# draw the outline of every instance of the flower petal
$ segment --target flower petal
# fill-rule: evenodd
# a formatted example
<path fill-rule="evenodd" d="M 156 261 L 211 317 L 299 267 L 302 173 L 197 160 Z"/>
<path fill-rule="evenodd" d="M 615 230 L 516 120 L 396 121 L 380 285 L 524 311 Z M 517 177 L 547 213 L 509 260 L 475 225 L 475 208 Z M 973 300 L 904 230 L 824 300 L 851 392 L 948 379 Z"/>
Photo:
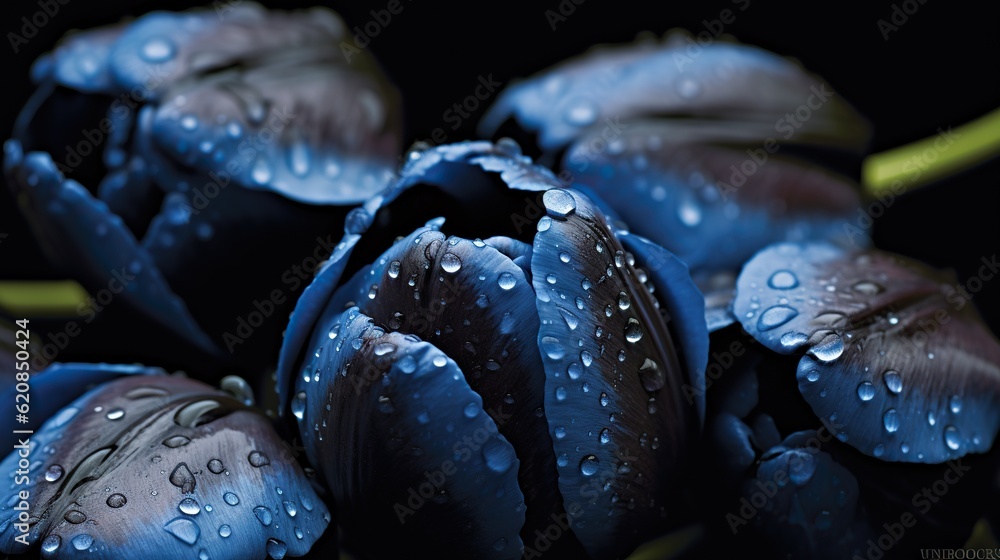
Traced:
<path fill-rule="evenodd" d="M 395 557 L 431 553 L 445 557 L 520 558 L 524 548 L 518 535 L 524 520 L 524 500 L 517 483 L 518 457 L 483 407 L 483 399 L 469 387 L 459 366 L 433 345 L 402 333 L 387 333 L 352 307 L 318 330 L 309 348 L 315 348 L 301 377 L 295 380 L 297 393 L 291 404 L 312 463 L 320 466 L 338 507 L 338 518 L 349 540 L 376 556 Z M 463 527 L 442 532 L 442 523 L 452 523 L 460 521 Z"/>
<path fill-rule="evenodd" d="M 759 147 L 745 151 L 709 145 L 685 144 L 672 140 L 669 129 L 656 122 L 643 126 L 631 126 L 604 151 L 595 152 L 592 147 L 600 135 L 586 134 L 568 151 L 563 163 L 578 183 L 588 185 L 628 223 L 630 229 L 669 249 L 696 271 L 735 270 L 760 249 L 774 242 L 826 239 L 846 244 L 867 245 L 867 231 L 855 225 L 860 207 L 859 197 L 849 182 L 793 159 L 780 157 Z"/>
<path fill-rule="evenodd" d="M 191 316 L 183 301 L 177 298 L 148 254 L 139 247 L 133 235 L 124 226 L 120 218 L 110 213 L 106 205 L 93 197 L 76 181 L 64 179 L 47 154 L 33 153 L 23 156 L 18 141 L 10 140 L 5 145 L 5 171 L 9 187 L 25 202 L 23 206 L 35 233 L 51 259 L 68 270 L 79 271 L 81 281 L 92 294 L 102 290 L 114 290 L 115 295 L 209 353 L 217 352 L 216 347 Z"/>
<path fill-rule="evenodd" d="M 275 558 L 304 555 L 330 522 L 329 514 L 293 458 L 272 429 L 268 420 L 229 396 L 196 381 L 170 376 L 133 376 L 110 382 L 76 400 L 31 436 L 32 455 L 41 458 L 29 467 L 29 489 L 32 501 L 29 544 L 41 544 L 43 557 L 148 559 L 200 555 L 218 559 Z M 23 552 L 26 547 L 15 541 L 16 499 L 0 510 L 3 552 Z M 16 450 L 0 464 L 13 472 L 19 458 Z M 21 488 L 11 485 L 12 494 Z"/>
<path fill-rule="evenodd" d="M 649 41 L 617 47 L 597 49 L 558 65 L 504 91 L 484 117 L 478 130 L 485 136 L 492 135 L 510 121 L 536 137 L 541 151 L 552 153 L 569 144 L 585 130 L 602 127 L 614 134 L 624 128 L 622 122 L 636 117 L 657 116 L 702 119 L 709 130 L 719 130 L 718 121 L 727 122 L 719 132 L 722 139 L 732 137 L 734 127 L 754 130 L 753 136 L 762 139 L 775 132 L 775 123 L 809 101 L 821 106 L 793 132 L 798 139 L 858 149 L 868 140 L 860 117 L 816 76 L 809 75 L 793 62 L 759 48 L 719 41 L 703 47 L 696 58 L 687 55 L 688 42 L 670 39 L 662 44 Z"/>
<path fill-rule="evenodd" d="M 747 331 L 771 350 L 786 354 L 808 351 L 798 365 L 799 390 L 820 419 L 836 415 L 845 427 L 837 437 L 865 453 L 887 461 L 938 463 L 970 453 L 984 452 L 991 447 L 1000 424 L 1000 342 L 985 328 L 965 293 L 955 290 L 954 280 L 911 260 L 879 251 L 846 251 L 825 243 L 775 245 L 761 252 L 743 268 L 733 309 Z"/>
<path fill-rule="evenodd" d="M 642 283 L 617 238 L 593 203 L 571 190 L 546 191 L 543 200 L 547 213 L 538 223 L 531 266 L 541 324 L 538 341 L 546 374 L 545 410 L 554 438 L 560 487 L 567 513 L 573 518 L 573 531 L 592 558 L 621 557 L 665 526 L 666 519 L 678 513 L 667 509 L 677 487 L 675 478 L 697 423 L 695 407 L 685 404 L 682 394 L 683 374 L 673 342 L 655 299 Z"/>
<path fill-rule="evenodd" d="M 361 312 L 388 330 L 414 335 L 426 340 L 456 361 L 470 387 L 482 397 L 484 408 L 497 424 L 501 434 L 511 443 L 520 460 L 518 478 L 525 495 L 526 519 L 522 535 L 525 541 L 551 524 L 551 515 L 564 516 L 556 481 L 555 457 L 542 409 L 544 390 L 543 368 L 535 345 L 538 329 L 538 318 L 534 303 L 534 292 L 523 270 L 506 255 L 485 241 L 449 237 L 427 226 L 398 241 L 371 266 L 361 270 L 335 294 L 328 305 L 329 314 L 357 305 Z M 530 254 L 530 247 L 508 238 L 490 238 L 492 242 L 519 258 Z M 571 538 L 561 539 L 550 552 L 575 546 Z"/>

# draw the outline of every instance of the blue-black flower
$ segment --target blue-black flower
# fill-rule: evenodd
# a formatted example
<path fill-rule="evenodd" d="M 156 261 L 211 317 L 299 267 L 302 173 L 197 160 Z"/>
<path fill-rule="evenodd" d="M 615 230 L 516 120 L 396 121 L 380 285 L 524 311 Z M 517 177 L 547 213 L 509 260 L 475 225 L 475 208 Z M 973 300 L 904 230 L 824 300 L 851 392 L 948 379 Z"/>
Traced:
<path fill-rule="evenodd" d="M 266 11 L 256 4 L 228 5 L 223 16 L 214 9 L 175 13 L 154 11 L 131 22 L 70 35 L 32 67 L 38 89 L 18 118 L 13 137 L 5 146 L 6 179 L 50 261 L 64 273 L 80 281 L 91 294 L 114 293 L 115 309 L 130 309 L 205 352 L 197 358 L 201 371 L 210 371 L 207 354 L 232 370 L 231 354 L 245 371 L 274 364 L 282 325 L 317 262 L 327 257 L 331 247 L 330 226 L 342 221 L 346 211 L 384 187 L 401 145 L 399 97 L 366 52 L 346 60 L 337 44 L 349 31 L 336 14 L 324 9 L 293 12 Z M 178 359 L 176 350 L 164 358 L 163 348 L 151 343 L 148 348 L 134 349 L 128 359 Z M 89 321 L 110 302 L 103 300 L 80 311 Z"/>
<path fill-rule="evenodd" d="M 707 338 L 702 300 L 684 266 L 666 250 L 611 223 L 600 202 L 560 184 L 552 173 L 532 164 L 509 139 L 496 145 L 485 142 L 461 143 L 412 152 L 396 184 L 355 212 L 334 255 L 300 299 L 286 332 L 278 378 L 284 409 L 296 419 L 309 459 L 323 475 L 348 545 L 379 556 L 417 549 L 457 557 L 622 557 L 643 541 L 666 530 L 685 516 L 680 497 L 688 450 L 699 434 L 702 402 L 685 400 L 681 386 L 696 383 L 706 358 Z M 482 232 L 472 239 L 444 234 L 454 221 L 456 230 Z M 539 212 L 530 219 L 518 215 L 527 200 Z M 408 232 L 412 219 L 428 222 Z M 531 230 L 519 230 L 523 219 L 531 221 Z"/>
<path fill-rule="evenodd" d="M 290 450 L 277 435 L 267 418 L 246 403 L 244 389 L 233 393 L 216 390 L 203 383 L 150 368 L 96 364 L 56 364 L 35 376 L 38 390 L 50 383 L 62 387 L 62 395 L 77 395 L 87 380 L 102 382 L 50 416 L 41 428 L 21 438 L 0 465 L 12 475 L 0 513 L 0 550 L 8 554 L 40 551 L 42 558 L 163 558 L 262 559 L 304 555 L 324 533 L 332 518 Z"/>

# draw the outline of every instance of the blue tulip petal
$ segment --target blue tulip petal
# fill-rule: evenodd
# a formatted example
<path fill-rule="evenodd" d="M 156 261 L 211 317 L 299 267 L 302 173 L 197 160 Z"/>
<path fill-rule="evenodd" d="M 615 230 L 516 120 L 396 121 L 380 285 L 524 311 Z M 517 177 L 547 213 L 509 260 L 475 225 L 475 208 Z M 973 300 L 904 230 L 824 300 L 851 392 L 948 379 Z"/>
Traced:
<path fill-rule="evenodd" d="M 592 137 L 586 135 L 568 151 L 563 163 L 577 183 L 589 185 L 599 197 L 605 198 L 629 225 L 631 230 L 662 245 L 686 262 L 694 271 L 736 270 L 760 248 L 775 242 L 826 239 L 846 245 L 867 246 L 867 231 L 858 220 L 860 205 L 858 194 L 847 180 L 760 149 L 756 160 L 742 150 L 670 141 L 669 130 L 655 124 L 625 130 L 616 141 L 621 148 L 594 153 L 590 147 Z"/>
<path fill-rule="evenodd" d="M 215 346 L 194 320 L 184 304 L 173 292 L 148 254 L 139 248 L 134 236 L 125 228 L 121 219 L 110 213 L 106 204 L 93 198 L 77 181 L 64 179 L 46 153 L 32 153 L 22 157 L 19 144 L 12 140 L 5 144 L 5 166 L 11 187 L 17 196 L 25 197 L 30 224 L 52 260 L 68 270 L 80 271 L 82 284 L 92 293 L 109 289 L 133 307 L 164 325 L 207 352 L 215 353 Z"/>
<path fill-rule="evenodd" d="M 668 325 L 681 350 L 681 357 L 688 375 L 688 384 L 692 387 L 703 387 L 705 383 L 705 369 L 708 362 L 709 340 L 704 299 L 691 277 L 687 266 L 671 253 L 653 242 L 636 235 L 622 235 L 621 239 L 623 246 L 635 256 L 636 264 L 646 272 L 655 288 L 656 300 L 666 308 Z M 705 409 L 704 392 L 694 398 L 700 420 L 704 423 Z"/>
<path fill-rule="evenodd" d="M 32 78 L 37 83 L 50 81 L 84 93 L 100 93 L 111 94 L 119 90 L 111 70 L 110 54 L 115 43 L 122 34 L 121 26 L 109 26 L 90 30 L 65 37 L 53 52 L 42 57 L 32 66 Z"/>
<path fill-rule="evenodd" d="M 31 455 L 38 458 L 29 469 L 32 519 L 28 539 L 31 544 L 43 543 L 43 557 L 151 559 L 206 554 L 213 559 L 262 559 L 273 550 L 272 557 L 304 555 L 325 530 L 331 517 L 304 474 L 263 415 L 247 408 L 231 397 L 196 381 L 170 376 L 130 376 L 107 383 L 74 401 L 31 436 Z M 23 552 L 27 548 L 13 540 L 19 533 L 11 522 L 16 516 L 15 501 L 7 501 L 0 511 L 0 549 L 7 553 Z M 18 458 L 16 450 L 0 464 L 14 472 Z M 12 483 L 11 493 L 24 488 Z"/>
<path fill-rule="evenodd" d="M 845 251 L 828 244 L 780 244 L 764 250 L 748 262 L 740 276 L 734 310 L 748 332 L 771 350 L 785 354 L 806 352 L 797 367 L 798 388 L 819 418 L 837 417 L 843 426 L 836 436 L 866 454 L 888 461 L 934 463 L 989 450 L 1000 426 L 1000 342 L 990 334 L 964 296 L 954 288 L 955 281 L 909 259 L 877 251 Z"/>
<path fill-rule="evenodd" d="M 543 198 L 547 213 L 538 223 L 531 264 L 541 325 L 538 340 L 546 375 L 545 410 L 554 439 L 560 487 L 567 512 L 573 517 L 573 531 L 592 557 L 621 557 L 662 528 L 667 517 L 678 512 L 668 510 L 672 493 L 677 487 L 674 475 L 698 422 L 695 406 L 685 404 L 681 387 L 685 379 L 669 332 L 657 305 L 598 208 L 583 196 L 570 190 L 549 190 Z M 696 321 L 704 328 L 703 316 Z"/>
<path fill-rule="evenodd" d="M 334 294 L 327 311 L 328 315 L 355 305 L 385 329 L 418 336 L 452 357 L 462 370 L 471 388 L 482 397 L 485 410 L 495 419 L 501 434 L 508 439 L 520 458 L 519 481 L 526 496 L 527 518 L 522 536 L 526 539 L 551 524 L 551 515 L 565 515 L 555 481 L 556 471 L 548 426 L 542 414 L 544 387 L 543 368 L 535 344 L 539 325 L 532 286 L 524 273 L 509 257 L 530 258 L 530 246 L 508 238 L 470 241 L 456 237 L 447 237 L 432 227 L 421 228 L 396 243 L 371 266 L 363 269 Z M 561 549 L 572 545 L 571 537 L 553 546 Z M 328 324 L 329 315 L 319 324 Z M 327 336 L 320 331 L 314 338 Z"/>
<path fill-rule="evenodd" d="M 718 449 L 723 450 L 724 461 L 719 466 L 732 477 L 742 475 L 752 466 L 756 459 L 756 453 L 751 442 L 753 431 L 738 418 L 728 413 L 723 413 L 713 419 L 712 428 L 713 445 Z"/>
<path fill-rule="evenodd" d="M 745 483 L 744 498 L 759 505 L 761 497 L 767 499 L 755 523 L 782 556 L 831 559 L 864 555 L 865 540 L 871 536 L 858 504 L 859 494 L 858 482 L 851 472 L 833 460 L 829 453 L 817 449 L 817 432 L 798 432 L 786 438 L 781 445 L 764 452 L 754 482 Z"/>
<path fill-rule="evenodd" d="M 123 220 L 126 227 L 138 238 L 142 237 L 154 216 L 159 212 L 163 193 L 154 183 L 141 159 L 135 158 L 123 169 L 110 173 L 101 181 L 96 196 L 107 205 L 110 212 Z"/>
<path fill-rule="evenodd" d="M 524 548 L 518 534 L 524 522 L 525 501 L 517 483 L 518 457 L 484 409 L 483 399 L 471 389 L 458 365 L 432 344 L 401 333 L 386 332 L 353 307 L 318 329 L 303 376 L 297 378 L 292 410 L 299 424 L 311 462 L 320 466 L 338 509 L 338 518 L 346 533 L 357 539 L 356 545 L 378 556 L 396 557 L 402 554 L 433 554 L 447 557 L 520 558 Z M 441 532 L 442 523 L 460 519 L 465 526 Z"/>
<path fill-rule="evenodd" d="M 33 373 L 30 383 L 31 392 L 46 397 L 28 403 L 30 407 L 29 422 L 22 424 L 13 424 L 13 417 L 5 421 L 4 439 L 0 444 L 3 449 L 10 449 L 19 437 L 12 430 L 36 430 L 47 420 L 75 399 L 96 386 L 119 377 L 129 375 L 161 375 L 165 373 L 161 368 L 150 368 L 138 365 L 123 365 L 76 363 L 54 363 L 41 372 Z M 14 404 L 17 393 L 16 386 L 12 386 L 3 391 L 1 397 Z"/>
<path fill-rule="evenodd" d="M 588 130 L 597 130 L 613 138 L 618 136 L 632 118 L 645 116 L 684 117 L 683 122 L 702 117 L 710 130 L 720 130 L 724 139 L 732 136 L 734 127 L 747 128 L 756 139 L 775 133 L 775 123 L 808 100 L 822 103 L 823 111 L 817 111 L 796 130 L 785 121 L 777 132 L 785 133 L 785 126 L 794 132 L 796 141 L 811 141 L 858 149 L 868 140 L 863 120 L 819 78 L 808 74 L 793 62 L 758 48 L 718 41 L 702 47 L 697 56 L 690 57 L 686 41 L 667 41 L 663 45 L 650 42 L 598 49 L 544 71 L 534 77 L 506 89 L 483 118 L 478 131 L 485 136 L 492 135 L 510 118 L 527 132 L 537 135 L 542 152 L 555 152 Z M 722 128 L 717 124 L 721 120 L 727 121 Z"/>

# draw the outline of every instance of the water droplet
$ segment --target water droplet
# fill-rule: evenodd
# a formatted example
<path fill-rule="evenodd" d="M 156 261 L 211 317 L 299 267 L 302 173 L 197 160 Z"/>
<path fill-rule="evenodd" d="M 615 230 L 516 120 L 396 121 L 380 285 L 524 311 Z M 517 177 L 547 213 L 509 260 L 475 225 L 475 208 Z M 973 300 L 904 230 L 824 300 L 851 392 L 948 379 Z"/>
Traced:
<path fill-rule="evenodd" d="M 394 260 L 390 262 L 387 272 L 389 276 L 394 279 L 398 277 L 400 272 L 400 265 L 401 267 L 400 261 Z"/>
<path fill-rule="evenodd" d="M 557 281 L 557 277 L 553 274 L 548 274 L 546 277 L 546 281 L 550 284 L 555 284 Z"/>
<path fill-rule="evenodd" d="M 251 466 L 258 468 L 265 466 L 270 464 L 269 458 L 265 455 L 259 451 L 255 450 L 248 455 L 248 461 Z"/>
<path fill-rule="evenodd" d="M 685 99 L 691 99 L 695 97 L 700 93 L 701 89 L 700 85 L 694 80 L 689 78 L 685 78 L 678 83 L 677 87 L 677 91 L 680 96 Z"/>
<path fill-rule="evenodd" d="M 889 391 L 894 394 L 899 394 L 902 390 L 902 379 L 899 373 L 893 370 L 884 372 L 883 379 Z"/>
<path fill-rule="evenodd" d="M 201 509 L 197 501 L 189 497 L 185 498 L 179 503 L 178 508 L 182 513 L 189 515 L 196 515 L 200 513 Z"/>
<path fill-rule="evenodd" d="M 224 470 L 224 466 L 222 462 L 218 459 L 213 459 L 208 462 L 207 467 L 212 474 L 221 474 Z"/>
<path fill-rule="evenodd" d="M 944 433 L 945 443 L 950 450 L 958 450 L 961 444 L 961 440 L 959 430 L 955 427 L 950 425 L 945 428 Z"/>
<path fill-rule="evenodd" d="M 798 286 L 798 280 L 794 273 L 788 270 L 778 270 L 768 279 L 768 285 L 772 288 L 782 290 L 792 289 Z"/>
<path fill-rule="evenodd" d="M 42 551 L 49 554 L 53 553 L 57 551 L 61 545 L 61 538 L 57 535 L 50 535 L 44 539 L 41 545 Z"/>
<path fill-rule="evenodd" d="M 512 466 L 516 458 L 513 448 L 497 440 L 491 440 L 485 444 L 482 450 L 482 454 L 488 468 L 497 473 L 501 474 L 507 472 Z"/>
<path fill-rule="evenodd" d="M 283 541 L 273 538 L 269 538 L 266 544 L 266 551 L 270 557 L 276 560 L 282 560 L 285 556 L 287 552 L 287 546 Z"/>
<path fill-rule="evenodd" d="M 59 465 L 51 465 L 47 470 L 44 476 L 45 480 L 49 482 L 55 482 L 59 480 L 64 473 L 64 469 Z"/>
<path fill-rule="evenodd" d="M 702 213 L 700 208 L 693 200 L 684 200 L 677 206 L 677 215 L 683 225 L 690 227 L 694 227 L 700 224 L 702 217 Z"/>
<path fill-rule="evenodd" d="M 87 520 L 87 516 L 83 512 L 76 510 L 68 510 L 64 515 L 64 519 L 68 522 L 72 524 L 81 524 Z"/>
<path fill-rule="evenodd" d="M 461 269 L 462 263 L 458 256 L 453 253 L 445 253 L 441 260 L 441 266 L 444 271 L 450 273 L 455 273 Z"/>
<path fill-rule="evenodd" d="M 516 284 L 516 279 L 511 273 L 507 272 L 502 272 L 498 277 L 498 285 L 504 290 L 509 290 L 513 288 Z"/>
<path fill-rule="evenodd" d="M 185 130 L 189 132 L 198 129 L 199 123 L 196 117 L 192 115 L 184 115 L 180 120 L 180 126 Z"/>
<path fill-rule="evenodd" d="M 141 57 L 148 62 L 154 63 L 158 63 L 166 61 L 172 58 L 175 52 L 174 46 L 170 42 L 163 38 L 155 37 L 145 42 L 140 51 Z"/>
<path fill-rule="evenodd" d="M 894 409 L 889 409 L 884 413 L 883 420 L 883 424 L 887 432 L 892 433 L 898 430 L 900 423 L 899 413 Z"/>
<path fill-rule="evenodd" d="M 605 428 L 600 431 L 599 438 L 600 443 L 605 444 L 609 443 L 611 439 L 610 433 L 609 429 Z"/>
<path fill-rule="evenodd" d="M 259 156 L 254 165 L 251 171 L 251 177 L 253 181 L 259 185 L 267 184 L 271 180 L 272 174 L 271 169 L 265 157 L 263 156 Z"/>
<path fill-rule="evenodd" d="M 757 326 L 760 331 L 768 331 L 783 325 L 798 315 L 798 311 L 791 307 L 782 305 L 778 305 L 769 308 L 760 315 Z"/>
<path fill-rule="evenodd" d="M 296 536 L 296 538 L 300 539 L 300 540 L 304 538 L 304 534 L 302 530 L 298 527 L 295 527 L 294 531 Z"/>
<path fill-rule="evenodd" d="M 808 483 L 814 475 L 816 469 L 816 465 L 813 457 L 809 451 L 804 451 L 796 450 L 791 452 L 789 460 L 789 479 L 798 486 L 802 486 Z"/>
<path fill-rule="evenodd" d="M 477 417 L 480 411 L 480 405 L 474 402 L 470 402 L 463 408 L 463 413 L 466 417 L 471 419 Z"/>
<path fill-rule="evenodd" d="M 665 385 L 666 379 L 665 373 L 661 370 L 656 362 L 647 357 L 639 370 L 639 376 L 645 390 L 651 392 L 660 390 Z"/>
<path fill-rule="evenodd" d="M 555 389 L 555 397 L 557 401 L 565 401 L 568 395 L 566 390 L 564 386 L 560 386 Z"/>
<path fill-rule="evenodd" d="M 582 374 L 583 369 L 579 362 L 572 362 L 567 369 L 567 374 L 571 380 L 578 380 Z"/>
<path fill-rule="evenodd" d="M 107 505 L 112 508 L 119 508 L 124 506 L 128 502 L 125 496 L 119 493 L 116 493 L 109 496 L 106 501 Z"/>
<path fill-rule="evenodd" d="M 955 414 L 961 412 L 962 402 L 961 398 L 957 395 L 953 395 L 949 401 L 949 407 L 952 413 Z"/>
<path fill-rule="evenodd" d="M 288 152 L 288 165 L 293 174 L 299 177 L 303 177 L 307 175 L 309 171 L 311 163 L 310 156 L 307 146 L 301 141 L 296 141 L 290 148 Z"/>
<path fill-rule="evenodd" d="M 873 449 L 873 456 L 877 458 L 881 458 L 884 454 L 885 448 L 883 444 L 879 443 Z"/>
<path fill-rule="evenodd" d="M 884 291 L 884 288 L 879 284 L 869 281 L 859 281 L 851 287 L 854 291 L 864 295 L 871 296 L 876 295 Z"/>
<path fill-rule="evenodd" d="M 549 215 L 558 218 L 565 218 L 575 212 L 576 208 L 576 202 L 572 195 L 566 191 L 561 189 L 554 189 L 546 191 L 543 195 L 543 202 Z"/>
<path fill-rule="evenodd" d="M 224 538 L 228 538 L 233 533 L 231 528 L 228 524 L 224 524 L 219 527 L 219 533 L 220 537 Z"/>
<path fill-rule="evenodd" d="M 561 360 L 565 355 L 565 348 L 557 338 L 549 336 L 546 336 L 541 338 L 541 349 L 551 360 Z"/>
<path fill-rule="evenodd" d="M 267 526 L 271 525 L 272 521 L 273 521 L 271 511 L 266 507 L 262 506 L 258 506 L 253 509 L 254 514 L 262 525 Z"/>
<path fill-rule="evenodd" d="M 193 492 L 196 486 L 196 480 L 193 474 L 186 464 L 182 462 L 178 464 L 169 476 L 169 481 L 175 486 L 181 489 L 185 493 L 189 493 Z"/>
<path fill-rule="evenodd" d="M 870 401 L 874 397 L 875 393 L 875 389 L 872 383 L 865 381 L 858 385 L 857 390 L 859 398 L 863 401 Z"/>
<path fill-rule="evenodd" d="M 390 414 L 395 411 L 395 407 L 391 400 L 388 396 L 382 395 L 378 397 L 377 407 L 379 411 L 386 414 Z"/>
<path fill-rule="evenodd" d="M 910 445 L 906 442 L 902 442 L 900 446 L 900 449 L 903 454 L 908 454 L 910 450 Z"/>
<path fill-rule="evenodd" d="M 564 116 L 565 120 L 570 124 L 576 126 L 587 126 L 595 122 L 597 115 L 597 109 L 591 102 L 584 100 L 577 100 L 566 109 Z"/>
<path fill-rule="evenodd" d="M 606 393 L 602 392 L 599 397 L 599 401 L 602 407 L 606 407 L 610 403 L 610 399 Z"/>
<path fill-rule="evenodd" d="M 125 411 L 120 408 L 115 408 L 110 410 L 106 413 L 106 417 L 110 420 L 119 420 L 125 416 Z"/>
<path fill-rule="evenodd" d="M 444 367 L 447 363 L 447 358 L 442 354 L 436 354 L 432 360 L 433 365 L 437 367 Z"/>
<path fill-rule="evenodd" d="M 581 461 L 579 467 L 582 474 L 587 477 L 592 476 L 598 472 L 599 466 L 599 459 L 594 455 L 586 455 Z"/>
<path fill-rule="evenodd" d="M 235 506 L 239 504 L 239 498 L 235 493 L 231 492 L 226 492 L 223 497 L 224 502 L 231 506 Z"/>
<path fill-rule="evenodd" d="M 291 410 L 294 416 L 299 420 L 303 420 L 306 407 L 306 392 L 301 391 L 296 394 L 291 403 Z"/>
<path fill-rule="evenodd" d="M 836 360 L 842 355 L 844 348 L 844 344 L 840 336 L 835 333 L 831 333 L 822 339 L 820 343 L 810 349 L 808 353 L 814 356 L 821 361 L 826 362 L 831 362 Z"/>
<path fill-rule="evenodd" d="M 71 543 L 76 550 L 80 551 L 84 551 L 89 549 L 93 545 L 94 541 L 93 537 L 87 534 L 79 534 L 72 539 Z"/>
<path fill-rule="evenodd" d="M 618 296 L 617 303 L 618 307 L 623 311 L 629 309 L 630 305 L 631 305 L 630 300 L 625 291 L 621 291 Z"/>
<path fill-rule="evenodd" d="M 935 426 L 936 424 L 936 416 L 934 411 L 933 410 L 928 412 L 927 417 L 928 424 L 931 426 Z"/>
<path fill-rule="evenodd" d="M 188 545 L 194 545 L 197 541 L 200 535 L 200 528 L 191 520 L 187 518 L 175 518 L 163 527 L 166 531 Z"/>
<path fill-rule="evenodd" d="M 643 333 L 640 323 L 634 318 L 630 318 L 624 330 L 625 339 L 630 343 L 635 343 L 642 339 Z"/>
<path fill-rule="evenodd" d="M 820 373 L 818 369 L 813 368 L 808 371 L 806 375 L 806 379 L 810 382 L 817 382 L 820 378 Z"/>
<path fill-rule="evenodd" d="M 297 510 L 296 505 L 294 502 L 286 500 L 287 501 L 283 501 L 283 506 L 286 513 L 288 515 L 291 517 L 295 517 L 297 514 Z"/>

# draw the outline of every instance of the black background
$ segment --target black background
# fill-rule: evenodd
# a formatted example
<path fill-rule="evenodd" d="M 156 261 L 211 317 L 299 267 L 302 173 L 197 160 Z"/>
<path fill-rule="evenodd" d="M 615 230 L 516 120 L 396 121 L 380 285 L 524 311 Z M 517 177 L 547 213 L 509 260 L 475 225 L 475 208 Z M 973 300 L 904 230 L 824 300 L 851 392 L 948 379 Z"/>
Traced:
<path fill-rule="evenodd" d="M 699 33 L 725 9 L 734 9 L 736 19 L 723 30 L 740 40 L 798 59 L 810 70 L 822 76 L 874 124 L 873 152 L 934 135 L 938 129 L 958 126 L 1000 106 L 1000 3 L 943 0 L 873 1 L 861 4 L 713 0 L 699 3 L 662 2 L 645 4 L 618 0 L 585 0 L 579 5 L 563 0 L 563 11 L 575 10 L 553 29 L 544 12 L 560 10 L 560 1 L 459 3 L 402 0 L 404 8 L 367 45 L 403 93 L 407 123 L 407 143 L 428 137 L 435 128 L 444 127 L 450 141 L 474 137 L 474 125 L 486 107 L 453 131 L 442 113 L 474 91 L 479 75 L 503 82 L 532 74 L 597 44 L 630 42 L 641 32 L 663 33 L 677 27 Z M 990 257 L 1000 249 L 998 190 L 1000 186 L 1000 158 L 994 157 L 989 163 L 910 194 L 892 204 L 876 227 L 876 243 L 881 247 L 920 258 L 936 266 L 955 269 L 962 281 L 977 273 L 980 257 Z M 33 89 L 28 79 L 31 62 L 47 50 L 67 31 L 110 23 L 158 9 L 183 9 L 205 5 L 195 1 L 140 0 L 121 6 L 83 0 L 71 0 L 14 54 L 7 33 L 21 33 L 22 19 L 40 10 L 36 0 L 7 0 L 4 5 L 2 52 L 5 76 L 0 135 L 7 136 L 18 111 Z M 0 245 L 0 278 L 47 278 L 55 275 L 37 256 L 37 250 L 6 189 L 0 189 L 0 232 L 10 234 Z M 292 9 L 324 3 L 339 12 L 351 27 L 372 21 L 371 9 L 384 9 L 389 0 L 368 2 L 263 2 L 267 7 Z M 995 332 L 1000 332 L 1000 282 L 988 282 L 975 300 Z M 876 21 L 891 19 L 895 7 L 916 11 L 886 40 Z"/>

